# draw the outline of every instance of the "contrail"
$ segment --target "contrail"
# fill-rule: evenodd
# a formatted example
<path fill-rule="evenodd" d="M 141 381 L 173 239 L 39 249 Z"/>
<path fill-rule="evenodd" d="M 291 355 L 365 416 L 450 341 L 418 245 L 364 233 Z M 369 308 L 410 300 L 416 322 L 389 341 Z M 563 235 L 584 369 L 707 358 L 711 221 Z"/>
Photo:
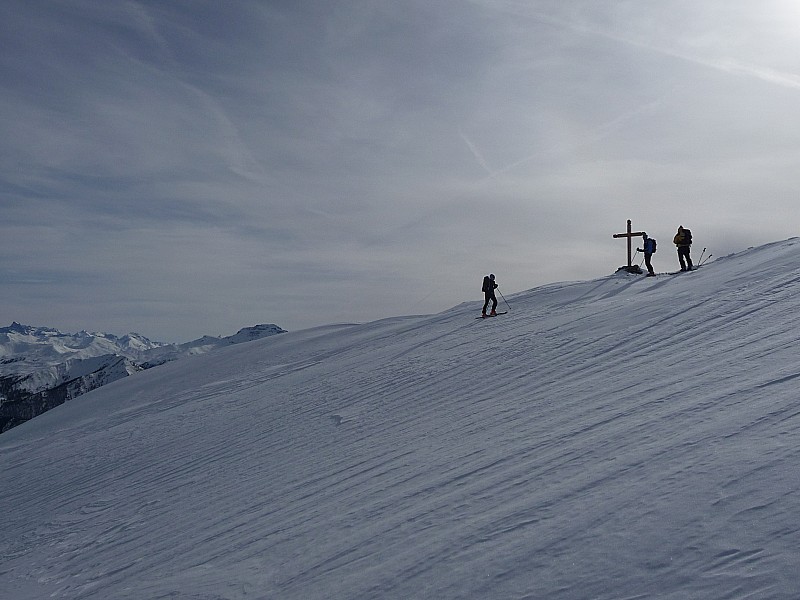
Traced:
<path fill-rule="evenodd" d="M 800 76 L 758 65 L 749 64 L 728 58 L 722 59 L 706 59 L 683 52 L 614 34 L 597 27 L 573 24 L 542 15 L 537 15 L 537 19 L 581 33 L 596 35 L 623 44 L 646 50 L 730 74 L 746 76 L 783 87 L 794 89 L 800 89 Z"/>
<path fill-rule="evenodd" d="M 572 31 L 581 34 L 594 35 L 623 44 L 646 50 L 730 74 L 745 76 L 790 89 L 800 89 L 800 76 L 755 64 L 750 64 L 728 58 L 720 59 L 706 59 L 687 53 L 622 36 L 592 25 L 574 23 L 530 8 L 527 3 L 510 0 L 493 1 L 489 0 L 469 0 L 477 5 L 529 19 L 555 27 Z"/>
<path fill-rule="evenodd" d="M 581 31 L 594 34 L 620 43 L 678 59 L 687 62 L 730 74 L 746 76 L 783 87 L 793 89 L 800 89 L 800 76 L 757 65 L 749 64 L 728 58 L 722 59 L 708 59 L 671 49 L 614 35 L 596 28 L 592 29 L 582 27 Z"/>
<path fill-rule="evenodd" d="M 734 75 L 742 75 L 754 78 L 765 82 L 792 89 L 800 89 L 800 77 L 791 73 L 787 73 L 761 66 L 742 63 L 730 59 L 720 60 L 713 60 L 701 59 L 673 52 L 663 51 L 663 52 L 684 60 Z M 655 48 L 653 49 L 659 52 L 659 49 Z"/>
<path fill-rule="evenodd" d="M 645 103 L 634 109 L 622 114 L 607 122 L 603 123 L 589 131 L 581 140 L 555 148 L 546 148 L 524 157 L 496 170 L 490 172 L 490 179 L 508 172 L 523 164 L 547 155 L 555 155 L 591 145 L 602 140 L 621 128 L 623 124 L 655 108 L 663 103 L 663 99 L 659 98 L 653 101 Z"/>
<path fill-rule="evenodd" d="M 480 165 L 486 170 L 490 177 L 495 177 L 495 172 L 489 165 L 473 142 L 461 131 L 459 129 L 459 135 L 465 143 Z"/>

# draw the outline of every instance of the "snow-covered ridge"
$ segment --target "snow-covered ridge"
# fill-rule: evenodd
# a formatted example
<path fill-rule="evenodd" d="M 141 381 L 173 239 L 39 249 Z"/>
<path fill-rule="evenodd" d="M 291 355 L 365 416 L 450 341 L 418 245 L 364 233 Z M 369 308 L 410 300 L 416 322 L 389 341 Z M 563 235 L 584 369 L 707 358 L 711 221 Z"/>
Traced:
<path fill-rule="evenodd" d="M 145 369 L 187 356 L 205 353 L 218 348 L 285 332 L 275 324 L 262 324 L 242 329 L 234 335 L 220 338 L 207 336 L 184 344 L 170 344 L 152 341 L 139 334 L 131 333 L 120 337 L 106 333 L 63 333 L 50 327 L 36 327 L 13 322 L 9 327 L 0 328 L 0 433 L 53 407 L 103 385 Z"/>
<path fill-rule="evenodd" d="M 695 272 L 651 277 L 619 273 L 591 281 L 560 283 L 506 296 L 509 313 L 491 320 L 475 319 L 482 303 L 478 297 L 441 313 L 289 332 L 151 369 L 96 390 L 0 435 L 0 589 L 14 600 L 130 598 L 320 600 L 324 599 L 443 600 L 796 599 L 800 502 L 800 363 L 800 240 L 791 239 L 720 258 Z M 659 252 L 656 270 L 673 267 L 676 256 Z"/>
<path fill-rule="evenodd" d="M 182 344 L 155 342 L 137 333 L 132 333 L 119 337 L 112 334 L 97 332 L 64 333 L 50 327 L 36 327 L 13 322 L 10 326 L 0 328 L 0 375 L 6 375 L 30 372 L 38 368 L 59 365 L 68 359 L 72 361 L 112 354 L 125 357 L 137 362 L 153 361 L 163 356 L 172 356 L 201 353 L 215 348 L 285 332 L 282 328 L 272 324 L 264 324 L 244 328 L 232 336 L 222 337 L 205 336 L 196 340 Z"/>

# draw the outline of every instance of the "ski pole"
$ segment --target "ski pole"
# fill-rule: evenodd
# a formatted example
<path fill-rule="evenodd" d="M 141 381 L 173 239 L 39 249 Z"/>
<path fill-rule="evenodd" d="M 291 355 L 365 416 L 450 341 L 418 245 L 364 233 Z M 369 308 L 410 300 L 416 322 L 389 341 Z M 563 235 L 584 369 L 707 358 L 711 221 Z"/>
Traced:
<path fill-rule="evenodd" d="M 702 252 L 698 261 L 698 264 L 702 264 L 703 256 L 705 254 L 706 248 L 704 247 Z"/>
<path fill-rule="evenodd" d="M 698 266 L 701 266 L 707 262 L 713 255 L 714 254 L 709 254 L 705 259 L 705 260 L 699 263 Z"/>
<path fill-rule="evenodd" d="M 498 288 L 497 290 L 500 294 L 507 306 L 510 311 L 510 306 L 505 298 Z"/>

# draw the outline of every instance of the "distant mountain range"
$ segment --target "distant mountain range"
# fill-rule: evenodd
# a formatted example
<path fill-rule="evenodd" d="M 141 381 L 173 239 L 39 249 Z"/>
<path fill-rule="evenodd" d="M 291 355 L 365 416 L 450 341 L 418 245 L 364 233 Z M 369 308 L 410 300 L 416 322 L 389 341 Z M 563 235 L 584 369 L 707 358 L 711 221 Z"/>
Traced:
<path fill-rule="evenodd" d="M 10 326 L 0 328 L 0 433 L 80 395 L 124 377 L 189 355 L 206 353 L 220 347 L 249 341 L 286 332 L 275 324 L 263 324 L 241 329 L 235 335 L 224 337 L 206 336 L 184 344 L 173 344 L 154 342 L 139 334 L 131 333 L 121 337 L 106 333 L 63 333 L 54 328 L 29 326 L 13 322 Z"/>

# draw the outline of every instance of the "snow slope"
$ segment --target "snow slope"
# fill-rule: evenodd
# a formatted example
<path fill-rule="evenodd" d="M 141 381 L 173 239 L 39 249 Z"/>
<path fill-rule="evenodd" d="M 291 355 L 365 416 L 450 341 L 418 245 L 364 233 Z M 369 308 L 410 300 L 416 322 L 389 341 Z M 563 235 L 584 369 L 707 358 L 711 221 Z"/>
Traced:
<path fill-rule="evenodd" d="M 800 509 L 800 363 L 800 240 L 792 239 L 721 258 L 695 272 L 649 278 L 619 273 L 594 281 L 557 284 L 507 296 L 511 312 L 497 319 L 477 320 L 479 298 L 439 314 L 293 332 L 230 347 L 153 369 L 96 390 L 3 434 L 0 445 L 0 591 L 17 600 L 48 598 L 299 599 L 787 599 L 800 597 L 798 534 Z M 656 256 L 656 267 L 675 257 L 664 251 Z"/>

